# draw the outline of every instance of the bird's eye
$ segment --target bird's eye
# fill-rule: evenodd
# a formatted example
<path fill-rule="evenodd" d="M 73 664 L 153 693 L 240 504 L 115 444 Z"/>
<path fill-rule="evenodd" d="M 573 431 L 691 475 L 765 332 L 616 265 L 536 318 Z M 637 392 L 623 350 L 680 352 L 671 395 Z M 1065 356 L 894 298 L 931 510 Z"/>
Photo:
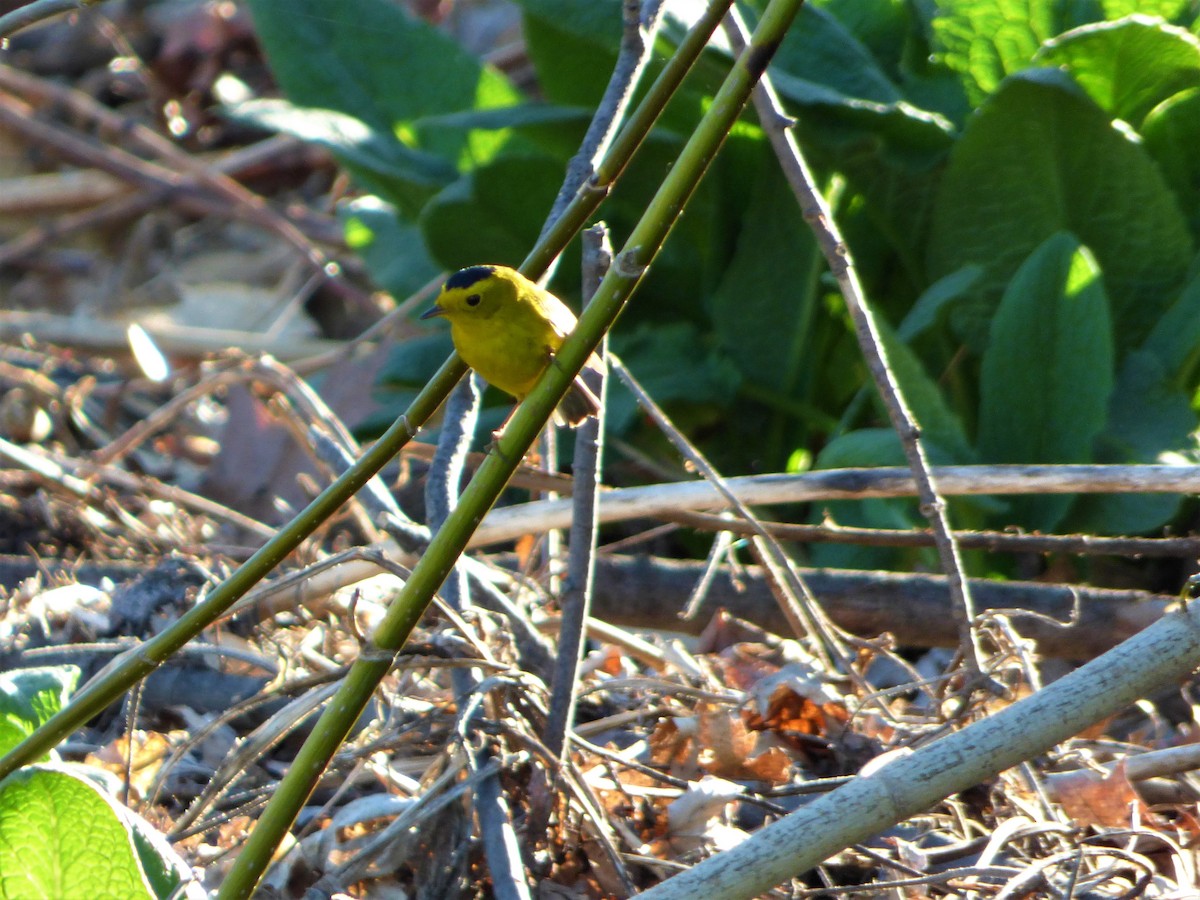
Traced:
<path fill-rule="evenodd" d="M 478 306 L 481 300 L 481 296 L 478 294 L 472 294 L 467 296 L 465 302 L 468 306 L 473 307 Z"/>

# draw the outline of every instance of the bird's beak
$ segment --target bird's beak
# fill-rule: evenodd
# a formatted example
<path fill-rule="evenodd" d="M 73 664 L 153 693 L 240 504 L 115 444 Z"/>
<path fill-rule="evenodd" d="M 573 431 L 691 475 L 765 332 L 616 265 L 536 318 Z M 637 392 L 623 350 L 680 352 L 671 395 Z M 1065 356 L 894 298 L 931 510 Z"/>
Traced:
<path fill-rule="evenodd" d="M 446 310 L 435 303 L 434 305 L 424 312 L 418 319 L 423 320 L 439 316 L 445 314 Z"/>

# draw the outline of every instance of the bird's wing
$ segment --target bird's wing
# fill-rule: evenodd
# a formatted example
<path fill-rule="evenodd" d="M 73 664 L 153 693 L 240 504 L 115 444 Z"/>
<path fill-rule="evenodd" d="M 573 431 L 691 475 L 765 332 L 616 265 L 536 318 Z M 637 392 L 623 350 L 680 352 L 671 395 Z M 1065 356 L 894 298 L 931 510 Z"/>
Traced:
<path fill-rule="evenodd" d="M 543 291 L 537 298 L 538 304 L 545 316 L 550 322 L 556 334 L 560 340 L 565 339 L 574 328 L 577 321 L 575 316 L 569 308 L 555 296 Z"/>

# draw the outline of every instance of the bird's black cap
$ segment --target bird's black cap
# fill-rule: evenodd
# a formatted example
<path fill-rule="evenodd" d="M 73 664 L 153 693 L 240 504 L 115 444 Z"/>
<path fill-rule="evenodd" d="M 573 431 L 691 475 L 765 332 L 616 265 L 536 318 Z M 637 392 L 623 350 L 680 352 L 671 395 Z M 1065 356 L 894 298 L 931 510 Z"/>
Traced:
<path fill-rule="evenodd" d="M 492 275 L 495 271 L 495 267 L 482 265 L 461 269 L 449 277 L 445 283 L 445 289 L 464 289 Z"/>

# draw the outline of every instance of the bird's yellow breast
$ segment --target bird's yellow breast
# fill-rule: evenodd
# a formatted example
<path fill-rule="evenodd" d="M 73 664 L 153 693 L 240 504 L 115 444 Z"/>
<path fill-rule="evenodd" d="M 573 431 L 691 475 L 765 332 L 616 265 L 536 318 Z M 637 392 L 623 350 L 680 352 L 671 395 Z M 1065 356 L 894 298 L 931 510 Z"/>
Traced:
<path fill-rule="evenodd" d="M 510 320 L 502 327 L 488 327 L 489 323 L 469 320 L 451 322 L 452 339 L 464 362 L 491 384 L 518 398 L 523 398 L 531 390 L 549 362 L 551 354 L 561 346 L 562 341 L 551 328 L 536 320 L 522 322 Z"/>

